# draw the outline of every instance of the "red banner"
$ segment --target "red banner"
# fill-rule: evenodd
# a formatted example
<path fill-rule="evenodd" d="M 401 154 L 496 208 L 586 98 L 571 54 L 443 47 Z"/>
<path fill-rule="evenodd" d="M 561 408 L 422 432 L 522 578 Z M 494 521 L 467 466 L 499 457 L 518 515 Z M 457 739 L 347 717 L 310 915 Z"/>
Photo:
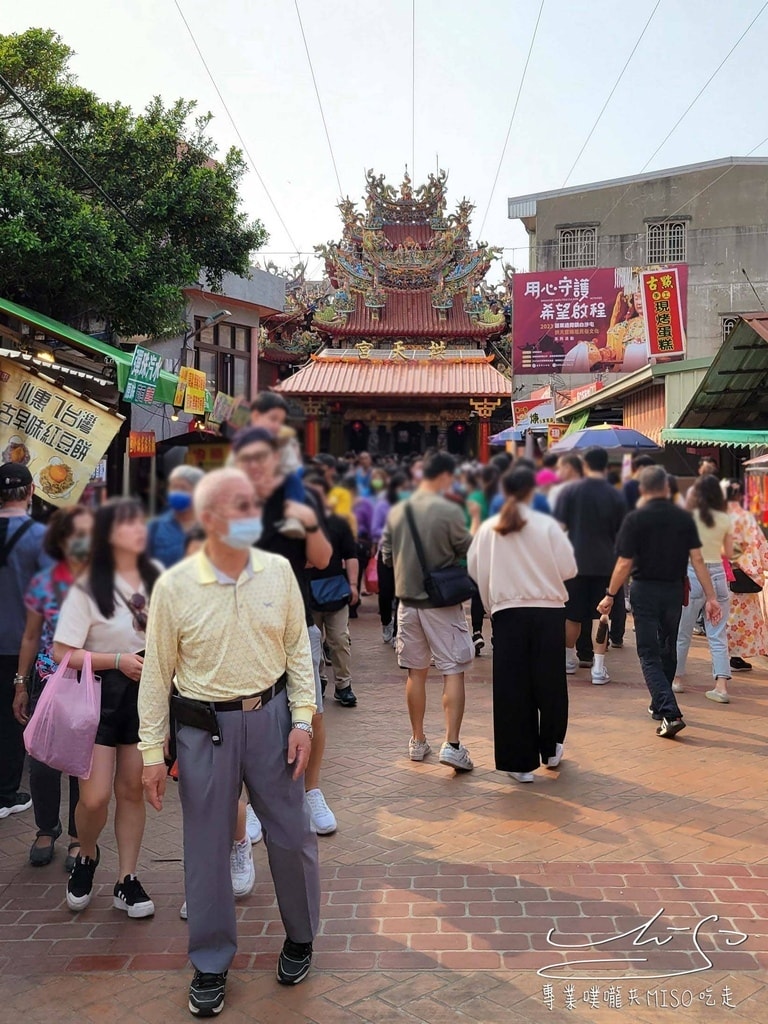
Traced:
<path fill-rule="evenodd" d="M 679 357 L 685 354 L 686 343 L 679 276 L 676 267 L 659 271 L 641 273 L 649 352 L 652 357 Z"/>
<path fill-rule="evenodd" d="M 524 400 L 512 401 L 511 404 L 512 409 L 513 425 L 517 425 L 523 420 L 528 418 L 533 410 L 542 405 L 551 403 L 548 397 L 539 399 L 531 398 Z"/>
<path fill-rule="evenodd" d="M 154 431 L 130 431 L 129 436 L 129 444 L 128 453 L 130 458 L 146 458 L 156 456 L 156 439 Z"/>
<path fill-rule="evenodd" d="M 663 354 L 649 349 L 644 310 L 644 291 L 639 275 L 630 267 L 567 270 L 515 275 L 513 318 L 514 349 L 513 366 L 514 374 L 527 375 L 558 373 L 630 372 L 646 365 L 652 356 L 658 358 Z M 685 328 L 688 266 L 680 264 L 655 274 L 675 274 L 680 307 L 680 327 Z M 683 354 L 679 351 L 670 353 L 676 359 Z"/>

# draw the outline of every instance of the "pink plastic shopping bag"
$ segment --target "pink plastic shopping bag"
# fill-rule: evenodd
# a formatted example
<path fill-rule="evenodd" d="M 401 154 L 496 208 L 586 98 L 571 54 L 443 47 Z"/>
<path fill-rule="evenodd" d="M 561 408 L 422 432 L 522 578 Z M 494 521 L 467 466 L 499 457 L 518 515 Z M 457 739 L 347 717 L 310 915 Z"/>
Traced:
<path fill-rule="evenodd" d="M 35 760 L 73 776 L 86 779 L 90 776 L 94 744 L 100 716 L 100 691 L 92 669 L 91 655 L 86 651 L 81 673 L 69 667 L 70 653 L 66 655 L 54 674 L 48 679 L 32 716 L 24 732 L 24 742 L 27 751 Z"/>

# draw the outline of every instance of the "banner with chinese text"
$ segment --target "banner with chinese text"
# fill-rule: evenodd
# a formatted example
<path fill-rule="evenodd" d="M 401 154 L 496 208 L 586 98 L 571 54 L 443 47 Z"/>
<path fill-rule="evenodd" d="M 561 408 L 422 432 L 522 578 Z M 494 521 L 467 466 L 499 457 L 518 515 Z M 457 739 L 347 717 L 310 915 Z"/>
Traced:
<path fill-rule="evenodd" d="M 527 419 L 536 408 L 545 405 L 552 405 L 548 397 L 546 398 L 511 401 L 513 425 L 518 426 L 522 421 Z"/>
<path fill-rule="evenodd" d="M 685 356 L 686 340 L 681 299 L 681 290 L 678 272 L 676 268 L 666 270 L 641 273 L 649 350 L 651 356 L 662 357 Z"/>
<path fill-rule="evenodd" d="M 150 458 L 156 455 L 156 437 L 154 431 L 135 431 L 131 430 L 129 434 L 129 446 L 128 453 L 130 458 Z"/>
<path fill-rule="evenodd" d="M 562 424 L 550 422 L 548 426 L 547 447 L 550 447 L 564 437 L 568 428 L 568 424 Z"/>
<path fill-rule="evenodd" d="M 641 275 L 629 267 L 617 268 L 596 268 L 516 274 L 514 284 L 513 329 L 514 340 L 513 373 L 521 375 L 559 373 L 630 372 L 663 355 L 649 349 Z M 688 266 L 680 264 L 656 273 L 674 273 L 678 284 L 681 328 L 685 326 Z M 672 353 L 671 358 L 681 358 L 681 353 Z"/>
<path fill-rule="evenodd" d="M 0 357 L 0 381 L 2 397 L 0 401 L 0 461 L 26 465 L 32 474 L 38 496 L 50 504 L 61 507 L 77 503 L 112 439 L 120 429 L 123 419 L 67 390 L 60 389 L 47 378 L 30 373 L 10 359 Z"/>
<path fill-rule="evenodd" d="M 206 374 L 202 371 L 189 367 L 181 367 L 179 374 L 179 381 L 173 403 L 175 407 L 183 405 L 183 411 L 188 414 L 201 416 L 205 414 L 206 382 Z"/>
<path fill-rule="evenodd" d="M 162 357 L 158 354 L 147 349 L 137 346 L 133 353 L 128 379 L 123 394 L 124 400 L 130 403 L 147 404 L 154 402 L 155 391 L 162 367 Z"/>

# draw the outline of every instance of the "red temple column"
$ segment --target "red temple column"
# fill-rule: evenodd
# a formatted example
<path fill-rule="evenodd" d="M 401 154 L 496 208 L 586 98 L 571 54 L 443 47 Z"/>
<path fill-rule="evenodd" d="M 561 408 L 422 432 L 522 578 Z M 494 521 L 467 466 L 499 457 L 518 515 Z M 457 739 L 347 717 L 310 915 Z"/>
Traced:
<path fill-rule="evenodd" d="M 490 421 L 493 413 L 501 403 L 501 399 L 479 398 L 470 400 L 470 404 L 478 417 L 478 460 L 486 464 L 490 457 Z"/>
<path fill-rule="evenodd" d="M 304 448 L 306 456 L 313 457 L 319 453 L 320 433 L 318 418 L 322 410 L 319 402 L 315 400 L 309 400 L 304 403 L 305 414 Z"/>

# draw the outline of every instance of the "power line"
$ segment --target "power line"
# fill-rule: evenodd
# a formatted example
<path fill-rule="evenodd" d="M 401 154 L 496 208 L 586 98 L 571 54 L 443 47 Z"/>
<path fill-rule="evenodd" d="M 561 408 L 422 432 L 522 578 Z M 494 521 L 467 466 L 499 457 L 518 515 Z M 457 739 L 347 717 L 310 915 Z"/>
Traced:
<path fill-rule="evenodd" d="M 768 6 L 768 0 L 766 0 L 753 18 L 714 71 L 707 80 L 696 95 L 683 112 L 641 170 L 641 174 L 647 168 L 654 158 L 663 147 L 687 115 L 745 37 Z"/>
<path fill-rule="evenodd" d="M 544 6 L 545 0 L 541 0 L 541 2 L 528 51 L 507 132 L 493 182 L 486 210 L 477 237 L 481 237 L 490 208 L 498 181 L 521 95 L 538 30 Z"/>
<path fill-rule="evenodd" d="M 560 188 L 565 187 L 594 133 L 634 56 L 662 1 L 657 1 L 632 49 L 627 58 L 622 69 L 589 132 Z"/>
<path fill-rule="evenodd" d="M 83 166 L 69 150 L 46 125 L 28 103 L 11 85 L 4 76 L 0 73 L 0 83 L 7 90 L 50 140 L 91 184 L 104 199 L 134 231 L 139 232 L 138 228 L 130 219 L 123 210 Z"/>
<path fill-rule="evenodd" d="M 411 118 L 412 122 L 411 141 L 412 156 L 411 167 L 411 176 L 415 182 L 415 112 L 416 108 L 415 97 L 416 52 L 415 39 L 415 0 L 412 0 L 412 22 L 411 26 L 412 34 L 412 91 Z"/>
<path fill-rule="evenodd" d="M 298 254 L 298 248 L 279 211 L 251 155 L 240 131 L 205 58 L 190 25 L 185 16 L 178 0 L 174 0 L 175 6 L 184 24 L 211 83 L 227 115 L 242 148 L 275 214 L 287 237 Z"/>
<path fill-rule="evenodd" d="M 306 37 L 299 7 L 298 0 L 294 0 L 295 7 L 312 79 L 322 121 L 339 192 L 339 198 L 343 193 L 337 166 L 321 99 Z"/>

